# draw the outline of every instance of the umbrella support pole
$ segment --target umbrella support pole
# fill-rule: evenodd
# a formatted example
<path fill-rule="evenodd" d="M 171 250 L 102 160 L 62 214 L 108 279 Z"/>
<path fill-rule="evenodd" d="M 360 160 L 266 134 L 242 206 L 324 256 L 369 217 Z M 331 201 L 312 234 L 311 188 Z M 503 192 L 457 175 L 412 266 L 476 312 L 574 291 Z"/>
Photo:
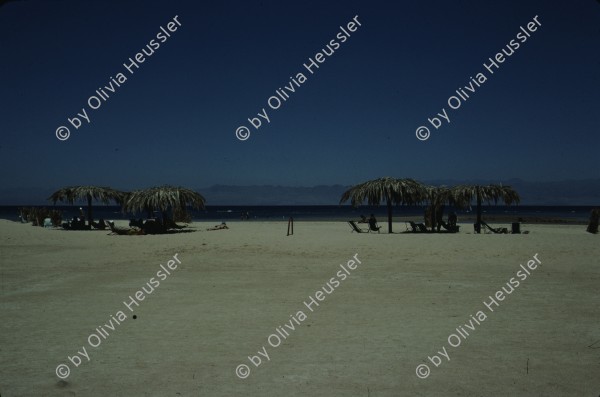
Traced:
<path fill-rule="evenodd" d="M 287 237 L 288 236 L 293 235 L 294 231 L 293 230 L 293 217 L 290 217 L 288 221 Z M 291 234 L 290 232 L 291 230 Z"/>

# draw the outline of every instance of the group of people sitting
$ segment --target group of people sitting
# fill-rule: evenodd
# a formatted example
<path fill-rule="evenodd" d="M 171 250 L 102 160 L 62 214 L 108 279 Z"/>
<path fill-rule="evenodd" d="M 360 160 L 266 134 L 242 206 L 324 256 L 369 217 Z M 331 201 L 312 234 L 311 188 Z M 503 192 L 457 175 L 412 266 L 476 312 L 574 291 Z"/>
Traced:
<path fill-rule="evenodd" d="M 90 226 L 86 224 L 85 218 L 81 216 L 77 216 L 72 218 L 71 220 L 62 224 L 62 227 L 67 230 L 89 230 Z M 108 226 L 104 219 L 101 219 L 97 222 L 92 220 L 91 227 L 99 230 L 105 230 Z"/>
<path fill-rule="evenodd" d="M 71 220 L 66 222 L 62 223 L 62 227 L 67 230 L 83 230 L 87 229 L 85 218 L 80 216 L 76 217 L 74 216 Z"/>
<path fill-rule="evenodd" d="M 438 233 L 442 227 L 451 232 L 458 232 L 459 228 L 457 225 L 457 216 L 455 212 L 452 212 L 448 217 L 448 223 L 444 222 L 442 218 L 436 216 L 436 224 L 432 226 L 437 228 Z M 381 228 L 378 224 L 374 214 L 371 214 L 368 220 L 364 215 L 360 215 L 360 220 L 356 223 L 363 223 L 368 224 L 371 231 L 377 231 Z M 425 224 L 421 224 L 424 231 L 427 225 L 431 228 L 431 213 L 426 213 L 425 218 Z"/>
<path fill-rule="evenodd" d="M 457 225 L 457 216 L 455 212 L 452 212 L 448 215 L 447 222 L 444 221 L 443 216 L 444 210 L 444 206 L 431 207 L 431 206 L 426 209 L 424 217 L 424 223 L 426 227 L 431 229 L 432 231 L 436 229 L 439 233 L 442 227 L 448 231 L 453 232 L 458 232 L 459 227 Z"/>

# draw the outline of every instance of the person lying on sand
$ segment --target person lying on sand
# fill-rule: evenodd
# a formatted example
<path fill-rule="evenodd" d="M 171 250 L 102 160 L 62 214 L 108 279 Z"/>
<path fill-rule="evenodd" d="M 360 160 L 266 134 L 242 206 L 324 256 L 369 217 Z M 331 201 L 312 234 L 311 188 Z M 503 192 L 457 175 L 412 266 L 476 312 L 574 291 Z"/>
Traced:
<path fill-rule="evenodd" d="M 214 226 L 213 228 L 208 228 L 207 231 L 219 230 L 228 229 L 229 229 L 225 222 L 222 222 L 222 224 Z"/>

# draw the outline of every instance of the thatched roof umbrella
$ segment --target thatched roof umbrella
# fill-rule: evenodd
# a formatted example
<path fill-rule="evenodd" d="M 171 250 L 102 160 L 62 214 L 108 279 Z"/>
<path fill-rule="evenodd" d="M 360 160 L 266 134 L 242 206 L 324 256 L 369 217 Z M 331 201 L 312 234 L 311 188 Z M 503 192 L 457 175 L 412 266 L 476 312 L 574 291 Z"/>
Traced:
<path fill-rule="evenodd" d="M 482 209 L 482 201 L 488 202 L 488 205 L 492 200 L 496 205 L 500 199 L 502 201 L 507 205 L 517 204 L 520 202 L 520 198 L 517 192 L 509 186 L 497 185 L 489 185 L 485 186 L 473 185 L 462 185 L 451 188 L 454 200 L 459 203 L 466 204 L 471 202 L 475 198 L 477 202 L 477 219 L 476 223 L 478 230 L 480 230 L 482 219 L 481 211 Z"/>
<path fill-rule="evenodd" d="M 378 206 L 382 201 L 386 202 L 388 213 L 388 231 L 392 234 L 392 204 L 403 204 L 412 205 L 422 202 L 426 196 L 426 189 L 418 182 L 411 179 L 401 179 L 386 177 L 362 183 L 353 187 L 344 193 L 339 204 L 351 200 L 351 204 L 356 207 L 361 204 L 366 200 L 371 205 Z"/>
<path fill-rule="evenodd" d="M 167 226 L 167 211 L 170 209 L 174 210 L 178 209 L 183 210 L 189 205 L 197 209 L 203 209 L 205 204 L 205 198 L 197 192 L 181 187 L 165 186 L 161 186 L 135 191 L 128 194 L 123 207 L 124 211 L 131 212 L 141 212 L 155 210 L 161 211 L 163 218 L 163 226 Z"/>
<path fill-rule="evenodd" d="M 93 221 L 92 206 L 92 201 L 100 201 L 105 204 L 109 204 L 112 200 L 118 203 L 122 203 L 126 193 L 108 187 L 88 186 L 73 186 L 63 188 L 53 193 L 48 199 L 52 201 L 55 205 L 58 201 L 72 204 L 78 200 L 87 200 L 88 208 L 88 227 L 90 229 Z"/>

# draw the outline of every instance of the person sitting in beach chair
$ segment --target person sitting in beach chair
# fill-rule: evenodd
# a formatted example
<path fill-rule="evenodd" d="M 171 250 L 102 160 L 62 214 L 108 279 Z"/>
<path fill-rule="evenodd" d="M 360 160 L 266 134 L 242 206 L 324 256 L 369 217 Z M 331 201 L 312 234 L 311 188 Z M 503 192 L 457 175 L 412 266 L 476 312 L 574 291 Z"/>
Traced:
<path fill-rule="evenodd" d="M 144 231 L 140 229 L 141 230 L 131 229 L 127 229 L 115 226 L 113 221 L 108 221 L 107 224 L 111 231 L 112 232 L 108 235 L 114 234 L 121 235 L 143 235 Z"/>
<path fill-rule="evenodd" d="M 71 221 L 66 222 L 62 224 L 62 227 L 66 230 L 86 230 L 87 228 L 85 224 L 85 219 L 82 217 L 73 217 Z"/>
<path fill-rule="evenodd" d="M 508 230 L 509 229 L 500 227 L 498 228 L 493 228 L 485 222 L 481 220 L 480 224 L 481 226 L 485 226 L 491 233 L 498 234 L 508 234 Z"/>
<path fill-rule="evenodd" d="M 407 223 L 411 226 L 412 230 L 413 233 L 422 232 L 426 233 L 429 231 L 424 223 L 418 223 L 418 224 L 412 221 L 410 221 Z M 407 229 L 408 231 L 408 226 Z"/>
<path fill-rule="evenodd" d="M 70 230 L 70 223 L 72 222 L 68 221 L 67 222 L 63 222 L 61 226 L 62 226 L 62 228 L 66 230 Z"/>
<path fill-rule="evenodd" d="M 225 222 L 223 222 L 219 225 L 217 225 L 212 228 L 208 228 L 207 231 L 221 230 L 225 229 L 229 229 Z"/>
<path fill-rule="evenodd" d="M 359 227 L 357 225 L 354 221 L 348 221 L 348 223 L 351 227 L 352 228 L 352 232 L 363 233 L 367 233 L 371 231 L 368 229 L 366 230 L 362 229 Z"/>
<path fill-rule="evenodd" d="M 159 220 L 155 219 L 147 219 L 143 224 L 141 228 L 144 233 L 147 234 L 162 234 L 167 232 L 167 228 L 163 226 L 163 225 Z"/>
<path fill-rule="evenodd" d="M 438 227 L 442 227 L 447 231 L 451 233 L 458 233 L 459 231 L 460 226 L 457 225 L 453 226 L 443 221 L 441 221 L 438 225 Z"/>
<path fill-rule="evenodd" d="M 377 231 L 379 234 L 381 226 L 378 226 L 377 221 L 373 213 L 371 215 L 368 221 L 369 225 L 369 230 L 372 231 Z"/>
<path fill-rule="evenodd" d="M 23 212 L 21 212 L 19 216 L 21 223 L 28 223 L 27 214 L 26 214 Z"/>
<path fill-rule="evenodd" d="M 460 226 L 456 225 L 457 219 L 456 215 L 455 213 L 451 213 L 448 217 L 448 223 L 447 223 L 442 220 L 439 221 L 438 228 L 440 226 L 447 230 L 449 232 L 454 233 L 458 233 L 459 231 Z"/>
<path fill-rule="evenodd" d="M 457 225 L 457 216 L 455 212 L 453 212 L 448 215 L 448 225 L 451 227 L 456 227 Z"/>

